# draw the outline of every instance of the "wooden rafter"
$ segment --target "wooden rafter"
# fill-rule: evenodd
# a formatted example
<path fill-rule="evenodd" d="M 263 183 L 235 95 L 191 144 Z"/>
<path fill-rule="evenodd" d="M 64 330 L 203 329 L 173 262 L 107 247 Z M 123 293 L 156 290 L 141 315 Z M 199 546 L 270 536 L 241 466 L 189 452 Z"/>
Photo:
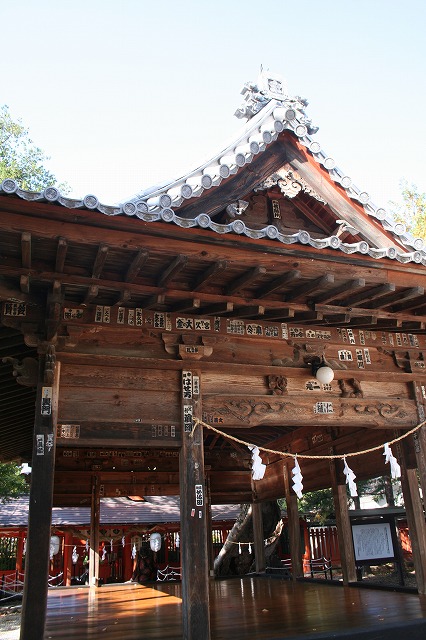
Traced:
<path fill-rule="evenodd" d="M 239 291 L 256 280 L 260 276 L 267 274 L 267 269 L 261 266 L 256 266 L 246 271 L 240 276 L 235 279 L 229 284 L 225 287 L 225 295 L 232 295 Z"/>
<path fill-rule="evenodd" d="M 158 287 L 164 287 L 168 285 L 179 272 L 183 270 L 187 263 L 189 258 L 186 255 L 180 254 L 173 260 L 158 279 L 157 284 Z"/>
<path fill-rule="evenodd" d="M 324 292 L 316 296 L 310 301 L 308 301 L 308 304 L 323 304 L 328 303 L 340 298 L 344 295 L 349 291 L 354 290 L 361 289 L 365 287 L 365 278 L 357 278 L 352 280 L 347 281 L 340 285 L 334 288 Z"/>
<path fill-rule="evenodd" d="M 292 290 L 285 294 L 284 299 L 287 302 L 293 301 L 299 299 L 304 296 L 308 295 L 314 291 L 330 284 L 334 283 L 334 274 L 329 273 L 317 278 L 311 280 L 300 286 L 296 287 Z"/>
<path fill-rule="evenodd" d="M 263 285 L 255 294 L 255 298 L 261 299 L 274 292 L 297 280 L 301 278 L 301 272 L 298 270 L 292 270 L 274 279 L 270 282 Z"/>
<path fill-rule="evenodd" d="M 92 278 L 99 279 L 104 266 L 108 256 L 109 249 L 108 245 L 101 244 L 98 249 L 94 264 L 92 271 Z"/>
<path fill-rule="evenodd" d="M 64 238 L 59 238 L 58 240 L 56 254 L 55 271 L 58 273 L 62 273 L 64 270 L 68 247 L 67 240 Z"/>
<path fill-rule="evenodd" d="M 145 250 L 140 250 L 133 259 L 130 265 L 127 270 L 124 280 L 129 283 L 134 281 L 143 265 L 146 263 L 149 257 L 149 252 Z"/>
<path fill-rule="evenodd" d="M 228 265 L 227 261 L 217 261 L 210 265 L 206 270 L 201 272 L 200 274 L 195 280 L 191 289 L 194 292 L 200 291 L 202 289 L 218 274 L 226 270 Z"/>
<path fill-rule="evenodd" d="M 394 292 L 396 288 L 396 285 L 392 283 L 386 283 L 367 290 L 363 290 L 357 294 L 355 294 L 341 302 L 341 305 L 351 307 L 366 301 L 370 302 L 382 296 L 384 296 L 391 292 Z"/>

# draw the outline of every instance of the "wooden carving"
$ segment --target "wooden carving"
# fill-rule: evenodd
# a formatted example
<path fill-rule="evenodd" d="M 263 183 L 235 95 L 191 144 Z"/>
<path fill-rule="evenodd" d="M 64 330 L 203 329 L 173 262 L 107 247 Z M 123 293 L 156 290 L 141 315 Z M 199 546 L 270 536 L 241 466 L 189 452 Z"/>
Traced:
<path fill-rule="evenodd" d="M 10 362 L 13 367 L 13 375 L 16 379 L 17 383 L 23 386 L 30 387 L 36 387 L 38 379 L 38 363 L 37 359 L 28 357 L 23 359 L 20 363 L 18 359 L 10 357 L 5 357 L 1 360 L 5 363 Z"/>
<path fill-rule="evenodd" d="M 232 400 L 228 402 L 220 408 L 216 408 L 215 413 L 219 415 L 231 415 L 239 421 L 250 424 L 254 418 L 256 423 L 262 416 L 278 414 L 287 410 L 297 414 L 298 408 L 294 403 L 284 402 L 275 402 L 259 401 L 243 399 L 244 400 Z"/>
<path fill-rule="evenodd" d="M 354 411 L 359 414 L 376 415 L 380 416 L 387 419 L 403 419 L 407 417 L 407 412 L 403 409 L 396 405 L 392 405 L 389 403 L 378 403 L 376 404 L 366 404 L 364 405 L 358 404 L 354 406 Z"/>
<path fill-rule="evenodd" d="M 283 395 L 288 393 L 287 386 L 287 378 L 283 376 L 277 375 L 267 375 L 267 381 L 268 387 L 273 395 Z"/>
<path fill-rule="evenodd" d="M 361 388 L 361 382 L 355 379 L 346 380 L 340 379 L 338 382 L 339 387 L 341 390 L 341 397 L 350 397 L 363 398 L 363 392 Z"/>

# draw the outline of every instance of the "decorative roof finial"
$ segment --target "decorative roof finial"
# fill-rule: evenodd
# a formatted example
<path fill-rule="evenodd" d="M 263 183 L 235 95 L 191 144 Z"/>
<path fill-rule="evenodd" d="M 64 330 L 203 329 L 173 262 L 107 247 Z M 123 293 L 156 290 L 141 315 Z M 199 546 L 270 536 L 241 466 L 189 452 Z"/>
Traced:
<path fill-rule="evenodd" d="M 263 65 L 261 65 L 257 83 L 247 82 L 244 86 L 241 93 L 244 97 L 245 102 L 237 109 L 235 113 L 236 117 L 249 119 L 257 113 L 272 99 L 282 101 L 287 98 L 287 88 L 281 76 L 263 69 Z"/>

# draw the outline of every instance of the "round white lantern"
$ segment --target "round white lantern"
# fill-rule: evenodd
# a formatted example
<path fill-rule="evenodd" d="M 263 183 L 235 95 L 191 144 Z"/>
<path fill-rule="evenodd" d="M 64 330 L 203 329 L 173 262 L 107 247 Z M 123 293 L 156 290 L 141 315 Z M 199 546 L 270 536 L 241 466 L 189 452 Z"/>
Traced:
<path fill-rule="evenodd" d="M 153 552 L 158 552 L 161 548 L 161 535 L 158 533 L 152 533 L 150 536 L 150 547 Z"/>

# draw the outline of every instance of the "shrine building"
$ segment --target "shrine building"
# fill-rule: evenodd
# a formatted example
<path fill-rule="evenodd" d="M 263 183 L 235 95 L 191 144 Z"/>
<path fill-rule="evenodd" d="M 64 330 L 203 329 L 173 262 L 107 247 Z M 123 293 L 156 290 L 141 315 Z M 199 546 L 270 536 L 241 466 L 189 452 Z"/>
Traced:
<path fill-rule="evenodd" d="M 99 584 L 99 518 L 101 498 L 132 496 L 180 496 L 182 635 L 186 640 L 211 639 L 212 565 L 209 544 L 212 505 L 251 503 L 253 513 L 256 575 L 265 570 L 261 503 L 286 498 L 292 582 L 304 576 L 297 499 L 305 492 L 332 487 L 344 589 L 356 582 L 366 531 L 351 528 L 346 486 L 354 496 L 357 481 L 387 474 L 400 475 L 418 594 L 426 595 L 426 530 L 423 497 L 426 493 L 425 436 L 426 368 L 426 254 L 422 240 L 413 236 L 340 168 L 340 162 L 321 147 L 301 96 L 291 97 L 280 78 L 264 71 L 257 82 L 244 85 L 242 105 L 235 114 L 244 122 L 232 143 L 196 169 L 173 182 L 147 189 L 116 206 L 101 204 L 93 194 L 80 199 L 67 198 L 52 186 L 39 193 L 25 191 L 8 178 L 0 184 L 0 396 L 0 461 L 29 462 L 32 467 L 21 640 L 39 640 L 44 637 L 52 507 L 91 506 L 89 580 L 91 591 Z M 375 529 L 375 543 L 383 557 L 389 527 Z"/>

